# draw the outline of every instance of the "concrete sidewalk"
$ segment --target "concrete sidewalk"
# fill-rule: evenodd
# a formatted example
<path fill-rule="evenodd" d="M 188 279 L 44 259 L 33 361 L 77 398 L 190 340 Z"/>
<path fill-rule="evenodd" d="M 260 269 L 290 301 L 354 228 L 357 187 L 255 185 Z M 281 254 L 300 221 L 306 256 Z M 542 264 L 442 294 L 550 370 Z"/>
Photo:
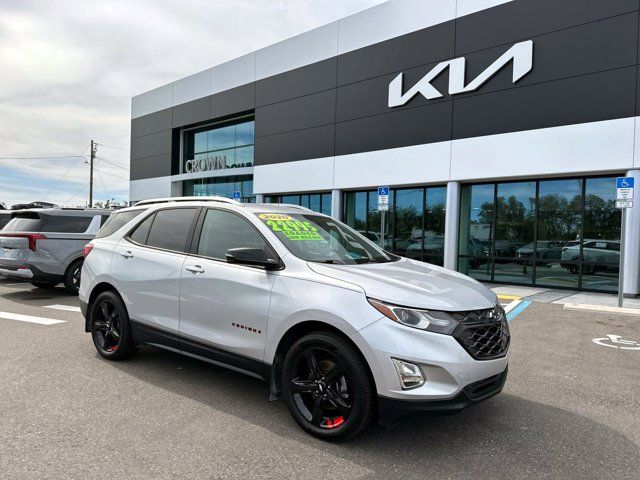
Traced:
<path fill-rule="evenodd" d="M 618 308 L 618 299 L 616 294 L 585 292 L 536 287 L 504 285 L 486 284 L 486 286 L 495 292 L 501 299 L 520 300 L 524 299 L 537 302 L 561 304 L 567 309 L 599 311 L 631 315 L 640 315 L 640 299 L 632 299 L 624 298 L 624 308 Z"/>

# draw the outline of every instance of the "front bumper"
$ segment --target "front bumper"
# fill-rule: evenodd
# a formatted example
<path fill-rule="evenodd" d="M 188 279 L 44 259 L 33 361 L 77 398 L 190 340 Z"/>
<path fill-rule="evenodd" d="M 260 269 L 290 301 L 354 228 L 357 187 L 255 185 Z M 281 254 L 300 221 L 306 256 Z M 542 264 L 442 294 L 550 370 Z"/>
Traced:
<path fill-rule="evenodd" d="M 450 413 L 456 413 L 491 398 L 501 392 L 505 384 L 508 372 L 508 368 L 502 373 L 468 385 L 457 395 L 451 399 L 441 400 L 403 400 L 378 396 L 378 410 L 380 423 L 389 423 L 409 417 Z"/>
<path fill-rule="evenodd" d="M 448 410 L 456 410 L 458 405 L 472 404 L 484 400 L 484 397 L 465 398 L 469 391 L 467 387 L 505 373 L 508 363 L 508 351 L 502 356 L 484 360 L 476 360 L 466 351 L 454 337 L 407 327 L 385 318 L 378 321 L 362 329 L 351 337 L 366 358 L 374 378 L 378 396 L 382 398 L 382 403 L 388 404 L 395 400 L 403 402 L 448 402 L 449 406 Z M 416 388 L 402 389 L 397 372 L 392 363 L 393 358 L 419 365 L 425 379 L 424 384 Z M 486 398 L 500 392 L 501 384 L 498 389 Z M 432 410 L 440 404 L 436 403 L 431 405 Z"/>

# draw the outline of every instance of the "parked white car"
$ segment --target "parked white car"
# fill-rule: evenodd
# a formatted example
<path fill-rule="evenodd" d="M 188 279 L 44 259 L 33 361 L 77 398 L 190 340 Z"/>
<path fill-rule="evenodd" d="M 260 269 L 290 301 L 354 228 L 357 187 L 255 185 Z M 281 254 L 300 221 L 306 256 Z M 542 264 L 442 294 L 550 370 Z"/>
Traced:
<path fill-rule="evenodd" d="M 151 344 L 233 369 L 267 381 L 272 399 L 283 397 L 295 421 L 307 432 L 327 440 L 343 440 L 357 435 L 374 421 L 426 412 L 459 410 L 500 393 L 506 380 L 510 334 L 505 315 L 493 292 L 462 274 L 390 254 L 342 223 L 302 207 L 261 204 L 241 204 L 228 199 L 212 197 L 149 200 L 115 213 L 104 227 L 109 232 L 88 244 L 80 291 L 81 307 L 98 353 L 110 361 L 132 356 L 140 344 Z"/>

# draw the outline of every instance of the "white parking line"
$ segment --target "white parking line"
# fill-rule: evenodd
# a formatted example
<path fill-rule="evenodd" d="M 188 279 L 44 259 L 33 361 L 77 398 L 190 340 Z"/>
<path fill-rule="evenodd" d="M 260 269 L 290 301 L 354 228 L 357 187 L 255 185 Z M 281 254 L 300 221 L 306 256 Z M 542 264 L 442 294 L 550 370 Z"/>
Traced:
<path fill-rule="evenodd" d="M 614 313 L 624 315 L 640 315 L 640 309 L 636 308 L 621 308 L 613 306 L 596 305 L 584 304 L 577 304 L 565 303 L 563 308 L 567 310 L 586 310 L 607 313 Z"/>
<path fill-rule="evenodd" d="M 81 312 L 80 307 L 74 306 L 62 305 L 57 304 L 53 305 L 48 305 L 43 307 L 46 308 L 57 310 L 72 312 L 80 313 Z"/>
<path fill-rule="evenodd" d="M 34 323 L 44 325 L 52 325 L 62 323 L 66 323 L 65 321 L 43 317 L 32 316 L 16 314 L 7 312 L 0 312 L 0 318 L 3 319 L 18 321 L 23 322 Z"/>

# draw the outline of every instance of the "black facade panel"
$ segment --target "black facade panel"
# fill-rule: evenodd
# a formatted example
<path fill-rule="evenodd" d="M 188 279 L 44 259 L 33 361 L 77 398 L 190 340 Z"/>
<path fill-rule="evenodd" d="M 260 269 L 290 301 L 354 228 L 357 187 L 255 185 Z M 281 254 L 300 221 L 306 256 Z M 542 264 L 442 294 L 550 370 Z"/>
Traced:
<path fill-rule="evenodd" d="M 515 85 L 512 82 L 512 67 L 510 63 L 476 91 L 456 96 L 459 98 L 540 83 L 633 65 L 636 63 L 637 52 L 634 40 L 638 35 L 638 11 L 630 14 L 615 17 L 551 33 L 534 39 L 534 52 L 533 69 Z M 510 44 L 465 55 L 467 62 L 467 83 L 475 78 L 513 45 Z"/>
<path fill-rule="evenodd" d="M 140 117 L 132 119 L 131 126 L 131 134 L 132 138 L 138 137 L 158 132 L 172 128 L 172 109 L 165 109 L 160 111 Z"/>
<path fill-rule="evenodd" d="M 336 84 L 337 64 L 337 57 L 325 60 L 261 80 L 256 82 L 256 105 L 257 107 L 279 102 L 335 88 Z"/>
<path fill-rule="evenodd" d="M 172 130 L 163 130 L 165 131 L 155 133 L 132 139 L 131 148 L 131 160 L 171 153 L 172 134 Z"/>
<path fill-rule="evenodd" d="M 589 122 L 634 116 L 635 110 L 636 66 L 530 86 L 454 100 L 453 135 L 455 139 Z"/>
<path fill-rule="evenodd" d="M 210 110 L 209 114 L 211 119 L 215 119 L 225 117 L 239 113 L 253 110 L 255 107 L 255 83 L 251 83 L 209 96 L 210 102 Z"/>
<path fill-rule="evenodd" d="M 165 154 L 139 159 L 131 160 L 130 177 L 131 180 L 137 180 L 171 175 L 171 154 Z"/>
<path fill-rule="evenodd" d="M 388 100 L 389 85 L 400 72 L 394 73 L 347 85 L 338 88 L 337 103 L 337 121 L 339 122 L 369 116 L 384 114 L 409 108 L 413 108 L 451 100 L 446 96 L 439 99 L 428 100 L 423 96 L 418 94 L 404 106 L 389 109 Z M 418 67 L 404 71 L 404 92 L 413 86 L 438 63 L 433 63 L 426 66 Z M 444 73 L 437 78 L 431 84 L 445 94 L 448 89 L 448 75 Z"/>
<path fill-rule="evenodd" d="M 430 63 L 452 58 L 454 54 L 455 25 L 453 20 L 383 42 L 362 48 L 342 55 L 338 57 L 338 85 L 343 85 Z"/>
<path fill-rule="evenodd" d="M 451 140 L 452 112 L 451 101 L 438 103 L 428 106 L 396 111 L 383 115 L 379 115 L 336 124 L 336 155 L 343 155 L 367 151 L 378 150 Z"/>
<path fill-rule="evenodd" d="M 336 91 L 334 89 L 262 107 L 257 108 L 255 113 L 256 119 L 256 136 L 263 136 L 335 123 Z"/>
<path fill-rule="evenodd" d="M 210 117 L 209 105 L 210 101 L 208 96 L 203 98 L 199 99 L 182 104 L 173 107 L 173 127 L 181 127 L 196 123 L 202 122 L 208 120 Z"/>
<path fill-rule="evenodd" d="M 639 6 L 638 0 L 518 0 L 459 18 L 456 27 L 456 56 L 483 49 L 527 39 L 550 32 L 637 10 Z"/>
<path fill-rule="evenodd" d="M 329 157 L 334 155 L 335 125 L 329 125 L 281 134 L 255 138 L 255 153 L 254 166 L 293 161 L 305 159 Z"/>

